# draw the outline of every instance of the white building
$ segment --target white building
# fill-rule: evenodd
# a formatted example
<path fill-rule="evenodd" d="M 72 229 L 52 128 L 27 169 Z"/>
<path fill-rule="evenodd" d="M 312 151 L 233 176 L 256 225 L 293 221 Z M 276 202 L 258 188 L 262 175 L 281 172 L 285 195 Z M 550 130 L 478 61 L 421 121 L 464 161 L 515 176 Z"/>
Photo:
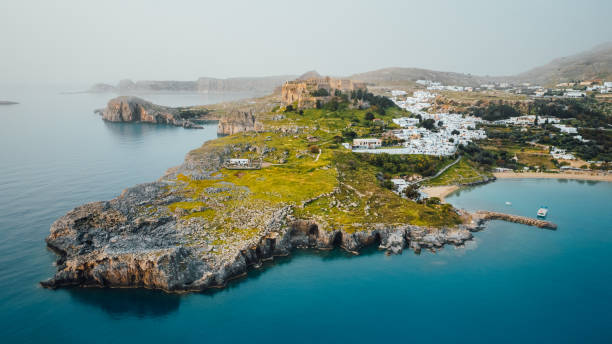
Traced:
<path fill-rule="evenodd" d="M 229 159 L 228 163 L 231 165 L 238 166 L 245 166 L 249 165 L 250 160 L 248 159 Z"/>
<path fill-rule="evenodd" d="M 413 118 L 403 117 L 401 118 L 396 118 L 392 119 L 393 122 L 403 128 L 412 127 L 413 127 L 417 126 L 419 122 L 419 118 Z"/>
<path fill-rule="evenodd" d="M 586 95 L 585 93 L 581 91 L 570 90 L 564 93 L 564 97 L 573 98 L 580 98 L 585 96 Z"/>
<path fill-rule="evenodd" d="M 354 139 L 353 142 L 353 148 L 368 148 L 366 149 L 378 148 L 382 146 L 382 140 L 377 138 L 365 138 L 361 139 Z"/>
<path fill-rule="evenodd" d="M 577 128 L 573 127 L 571 127 L 561 124 L 554 124 L 554 127 L 559 128 L 562 133 L 571 134 L 576 134 L 578 133 Z"/>
<path fill-rule="evenodd" d="M 395 185 L 397 193 L 401 194 L 403 191 L 408 185 L 407 181 L 403 179 L 399 178 L 397 179 L 391 179 L 390 181 Z"/>
<path fill-rule="evenodd" d="M 576 159 L 574 155 L 570 153 L 567 153 L 566 150 L 558 148 L 553 146 L 551 149 L 550 153 L 553 158 L 559 160 L 559 159 L 566 160 L 574 160 Z"/>

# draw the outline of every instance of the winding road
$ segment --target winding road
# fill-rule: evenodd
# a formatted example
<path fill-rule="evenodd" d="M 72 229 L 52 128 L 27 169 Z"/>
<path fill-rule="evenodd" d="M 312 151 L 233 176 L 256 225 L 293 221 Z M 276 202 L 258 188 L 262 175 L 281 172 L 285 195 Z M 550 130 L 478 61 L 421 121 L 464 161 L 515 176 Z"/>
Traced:
<path fill-rule="evenodd" d="M 432 176 L 426 177 L 418 181 L 411 183 L 412 184 L 418 184 L 424 182 L 428 180 L 433 179 L 439 176 L 451 167 L 458 163 L 461 160 L 462 156 L 459 156 L 457 159 L 437 172 L 436 174 Z"/>

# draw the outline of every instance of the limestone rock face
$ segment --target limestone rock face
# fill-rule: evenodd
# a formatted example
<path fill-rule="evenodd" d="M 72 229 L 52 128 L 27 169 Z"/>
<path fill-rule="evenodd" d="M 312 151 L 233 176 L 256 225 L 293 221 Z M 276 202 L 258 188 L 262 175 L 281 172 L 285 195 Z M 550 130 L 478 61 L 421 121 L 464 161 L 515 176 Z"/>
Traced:
<path fill-rule="evenodd" d="M 253 112 L 249 111 L 234 111 L 227 115 L 223 117 L 219 120 L 217 133 L 224 135 L 232 135 L 241 132 L 254 131 L 258 130 L 259 126 Z"/>
<path fill-rule="evenodd" d="M 185 127 L 186 128 L 202 128 L 187 119 L 182 118 L 179 109 L 157 105 L 138 97 L 128 96 L 122 96 L 111 99 L 107 104 L 107 107 L 101 110 L 96 110 L 97 113 L 101 115 L 104 120 L 112 122 L 144 122 L 158 124 L 166 124 Z"/>

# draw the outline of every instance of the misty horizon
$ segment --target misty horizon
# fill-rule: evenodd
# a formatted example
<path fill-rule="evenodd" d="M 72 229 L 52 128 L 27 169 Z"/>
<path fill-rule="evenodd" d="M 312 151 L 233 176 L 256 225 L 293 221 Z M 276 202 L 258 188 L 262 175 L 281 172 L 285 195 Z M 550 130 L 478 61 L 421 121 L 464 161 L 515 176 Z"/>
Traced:
<path fill-rule="evenodd" d="M 218 3 L 187 1 L 172 4 L 141 1 L 92 3 L 67 0 L 60 5 L 37 0 L 8 1 L 0 5 L 0 34 L 3 44 L 3 62 L 0 67 L 3 82 L 44 82 L 115 83 L 122 79 L 141 80 L 194 80 L 200 77 L 226 78 L 295 75 L 314 69 L 323 75 L 344 76 L 391 67 L 415 68 L 487 76 L 507 76 L 524 72 L 558 58 L 582 52 L 612 40 L 612 28 L 607 24 L 612 2 L 594 0 L 581 3 L 566 1 L 519 1 L 508 4 L 491 3 L 481 0 L 458 4 L 448 1 L 394 3 L 390 1 L 378 3 L 337 1 L 332 3 L 312 1 L 298 11 L 280 1 Z"/>

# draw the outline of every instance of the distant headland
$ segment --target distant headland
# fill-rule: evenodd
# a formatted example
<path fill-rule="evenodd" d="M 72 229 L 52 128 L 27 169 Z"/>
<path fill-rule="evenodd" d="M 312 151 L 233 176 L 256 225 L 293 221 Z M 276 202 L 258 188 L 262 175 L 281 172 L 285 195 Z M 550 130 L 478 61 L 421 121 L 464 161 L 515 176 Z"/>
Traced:
<path fill-rule="evenodd" d="M 14 105 L 19 104 L 18 102 L 10 101 L 0 101 L 0 105 Z"/>
<path fill-rule="evenodd" d="M 295 78 L 295 76 L 287 75 L 280 76 L 258 77 L 243 77 L 219 79 L 218 78 L 202 77 L 194 81 L 168 81 L 152 80 L 134 81 L 127 79 L 122 80 L 116 85 L 112 85 L 100 83 L 94 85 L 86 92 L 93 93 L 139 94 L 156 93 L 237 93 L 242 92 L 260 94 L 262 95 L 271 93 L 284 82 Z"/>

